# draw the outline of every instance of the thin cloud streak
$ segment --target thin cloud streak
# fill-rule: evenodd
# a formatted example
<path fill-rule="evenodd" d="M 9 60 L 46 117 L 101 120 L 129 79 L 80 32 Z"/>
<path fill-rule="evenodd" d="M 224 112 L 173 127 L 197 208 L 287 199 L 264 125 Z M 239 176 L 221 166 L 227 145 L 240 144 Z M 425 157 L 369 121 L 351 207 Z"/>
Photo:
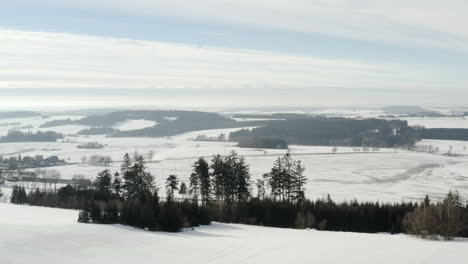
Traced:
<path fill-rule="evenodd" d="M 0 30 L 0 40 L 2 47 L 0 54 L 0 88 L 148 88 L 238 88 L 240 92 L 258 88 L 303 88 L 320 86 L 328 87 L 396 88 L 421 89 L 442 87 L 455 89 L 466 87 L 468 80 L 460 71 L 426 65 L 379 63 L 368 63 L 361 61 L 316 58 L 250 50 L 231 49 L 136 40 L 66 34 L 5 30 Z"/>
<path fill-rule="evenodd" d="M 392 0 L 297 0 L 293 1 L 287 0 L 202 0 L 196 1 L 184 0 L 72 0 L 67 1 L 67 5 L 74 5 L 86 8 L 91 8 L 105 10 L 117 10 L 121 12 L 146 15 L 174 17 L 181 19 L 190 19 L 215 23 L 221 23 L 243 25 L 329 35 L 353 39 L 366 40 L 403 45 L 427 46 L 468 52 L 468 31 L 466 27 L 468 20 L 466 13 L 468 9 L 468 2 L 463 0 Z M 31 0 L 37 2 L 64 4 L 61 0 Z"/>

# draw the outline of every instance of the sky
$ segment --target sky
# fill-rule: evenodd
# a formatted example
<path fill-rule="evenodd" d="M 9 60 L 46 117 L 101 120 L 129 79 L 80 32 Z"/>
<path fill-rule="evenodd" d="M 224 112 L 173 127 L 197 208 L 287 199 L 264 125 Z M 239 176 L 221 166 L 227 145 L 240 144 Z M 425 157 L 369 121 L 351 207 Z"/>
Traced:
<path fill-rule="evenodd" d="M 366 106 L 394 105 L 463 106 L 468 95 L 468 1 L 459 0 L 238 0 L 17 0 L 1 2 L 0 15 L 0 109 L 119 107 L 192 108 L 216 108 L 280 106 L 285 107 Z"/>

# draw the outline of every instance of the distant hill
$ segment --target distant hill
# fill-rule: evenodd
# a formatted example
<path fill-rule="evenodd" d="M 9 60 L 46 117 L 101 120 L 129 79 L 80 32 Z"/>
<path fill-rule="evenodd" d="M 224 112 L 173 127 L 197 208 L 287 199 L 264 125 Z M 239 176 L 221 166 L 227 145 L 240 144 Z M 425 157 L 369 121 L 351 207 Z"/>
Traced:
<path fill-rule="evenodd" d="M 413 114 L 427 112 L 434 112 L 418 106 L 389 106 L 387 107 L 383 107 L 382 110 L 387 113 L 390 114 Z"/>
<path fill-rule="evenodd" d="M 312 116 L 310 115 L 303 114 L 289 113 L 275 113 L 273 114 L 236 114 L 232 116 L 235 118 L 255 119 L 288 119 L 307 118 Z"/>
<path fill-rule="evenodd" d="M 106 134 L 115 137 L 158 137 L 171 136 L 182 133 L 200 130 L 254 126 L 263 123 L 262 121 L 257 121 L 237 122 L 236 120 L 222 116 L 216 113 L 196 111 L 161 110 L 131 110 L 127 111 L 120 111 L 96 115 L 91 115 L 78 120 L 72 120 L 68 119 L 60 120 L 55 120 L 45 123 L 40 127 L 51 127 L 72 124 L 90 126 L 91 128 L 79 132 L 79 134 L 86 135 Z M 113 126 L 128 120 L 142 120 L 154 121 L 158 124 L 156 126 L 126 131 L 121 131 L 111 128 Z"/>
<path fill-rule="evenodd" d="M 66 119 L 62 120 L 53 120 L 45 123 L 40 126 L 40 128 L 46 128 L 59 126 L 70 125 L 77 124 L 77 122 L 73 120 L 69 119 Z"/>
<path fill-rule="evenodd" d="M 280 143 L 278 140 L 282 140 L 287 144 L 330 146 L 357 146 L 388 147 L 412 145 L 419 140 L 419 131 L 409 126 L 407 121 L 399 120 L 369 119 L 358 120 L 354 119 L 333 117 L 329 118 L 325 117 L 310 117 L 310 118 L 269 121 L 262 126 L 251 130 L 244 129 L 236 132 L 232 132 L 229 136 L 230 141 L 238 142 L 240 146 L 246 145 L 259 144 L 274 146 Z M 258 139 L 276 139 L 266 141 Z"/>
<path fill-rule="evenodd" d="M 0 119 L 20 118 L 35 117 L 39 117 L 43 115 L 37 112 L 27 111 L 3 111 L 5 112 L 0 112 Z"/>
<path fill-rule="evenodd" d="M 120 130 L 118 130 L 113 128 L 105 127 L 92 127 L 94 128 L 85 129 L 78 132 L 79 135 L 110 135 L 114 134 Z"/>
<path fill-rule="evenodd" d="M 0 143 L 23 142 L 56 142 L 58 138 L 59 139 L 63 138 L 62 134 L 50 131 L 42 132 L 43 131 L 38 131 L 34 133 L 30 132 L 24 132 L 17 130 L 10 130 L 6 136 L 4 136 L 0 137 Z"/>

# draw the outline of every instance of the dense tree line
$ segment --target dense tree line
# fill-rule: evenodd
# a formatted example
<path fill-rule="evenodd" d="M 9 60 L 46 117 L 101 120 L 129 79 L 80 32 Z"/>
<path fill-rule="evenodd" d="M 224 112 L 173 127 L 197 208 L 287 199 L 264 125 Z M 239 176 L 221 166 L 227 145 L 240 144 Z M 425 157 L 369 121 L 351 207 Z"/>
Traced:
<path fill-rule="evenodd" d="M 35 117 L 39 117 L 43 115 L 37 112 L 27 111 L 0 111 L 0 119 L 9 119 L 18 118 Z"/>
<path fill-rule="evenodd" d="M 143 158 L 139 156 L 132 158 L 126 153 L 119 172 L 112 173 L 108 170 L 104 170 L 98 174 L 92 188 L 86 185 L 73 187 L 69 185 L 61 188 L 56 192 L 35 190 L 28 194 L 22 187 L 14 187 L 11 199 L 13 203 L 81 209 L 78 221 L 85 223 L 118 223 L 150 230 L 160 230 L 174 232 L 186 227 L 208 224 L 213 221 L 293 228 L 315 228 L 321 230 L 362 232 L 372 233 L 379 232 L 399 233 L 404 232 L 425 237 L 441 236 L 448 240 L 456 236 L 468 236 L 468 207 L 463 203 L 459 194 L 451 191 L 441 203 L 430 203 L 428 196 L 423 203 L 361 203 L 356 201 L 336 203 L 329 197 L 314 201 L 306 199 L 305 194 L 306 179 L 304 166 L 288 154 L 278 158 L 269 172 L 255 182 L 251 181 L 249 167 L 244 158 L 233 152 L 227 156 L 215 155 L 210 160 L 200 158 L 194 162 L 188 184 L 182 181 L 175 175 L 168 175 L 164 186 L 166 197 L 160 198 L 154 182 L 154 177 L 146 168 Z"/>
<path fill-rule="evenodd" d="M 237 140 L 238 142 L 238 146 L 242 148 L 253 148 L 272 149 L 288 149 L 288 145 L 286 141 L 282 139 L 274 138 L 252 137 L 242 137 Z"/>
<path fill-rule="evenodd" d="M 93 127 L 91 128 L 85 129 L 78 132 L 78 135 L 108 135 L 110 136 L 119 131 L 116 129 L 108 127 Z"/>
<path fill-rule="evenodd" d="M 47 128 L 59 126 L 72 125 L 77 124 L 77 122 L 73 120 L 69 119 L 63 119 L 59 120 L 55 120 L 49 121 L 41 125 L 40 128 Z"/>
<path fill-rule="evenodd" d="M 231 141 L 240 142 L 263 138 L 271 138 L 282 139 L 288 144 L 312 145 L 333 146 L 335 145 L 352 146 L 386 147 L 403 146 L 411 146 L 420 139 L 420 133 L 419 129 L 408 126 L 407 121 L 399 120 L 369 119 L 328 118 L 326 117 L 311 117 L 309 118 L 301 118 L 269 121 L 261 127 L 255 128 L 251 130 L 246 129 L 231 133 L 229 138 Z"/>
<path fill-rule="evenodd" d="M 109 127 L 126 120 L 137 119 L 143 119 L 158 122 L 157 126 L 128 131 L 114 131 L 109 135 L 117 137 L 157 137 L 170 136 L 191 131 L 211 129 L 222 128 L 231 128 L 255 125 L 261 122 L 256 121 L 254 122 L 237 122 L 234 120 L 220 115 L 216 113 L 203 112 L 199 111 L 178 111 L 156 110 L 133 110 L 131 111 L 121 111 L 113 112 L 102 115 L 92 115 L 76 121 L 78 124 L 92 126 L 96 126 L 100 127 L 105 126 Z"/>
<path fill-rule="evenodd" d="M 56 139 L 60 139 L 64 137 L 62 134 L 50 131 L 42 132 L 43 131 L 38 131 L 34 133 L 32 132 L 25 132 L 18 130 L 11 130 L 6 134 L 8 135 L 0 137 L 0 143 L 17 142 L 54 142 L 58 140 Z"/>
<path fill-rule="evenodd" d="M 457 140 L 468 141 L 468 129 L 464 129 L 460 128 L 461 129 L 451 128 L 431 128 L 429 129 L 425 128 L 427 129 L 422 129 L 421 134 L 421 138 L 426 139 L 452 140 Z"/>
<path fill-rule="evenodd" d="M 406 232 L 426 238 L 437 238 L 437 236 L 441 236 L 446 240 L 451 240 L 456 236 L 468 237 L 468 207 L 462 203 L 460 193 L 450 191 L 441 202 L 431 203 L 427 195 L 423 203 L 416 207 L 414 211 L 406 215 L 404 219 L 404 227 Z"/>

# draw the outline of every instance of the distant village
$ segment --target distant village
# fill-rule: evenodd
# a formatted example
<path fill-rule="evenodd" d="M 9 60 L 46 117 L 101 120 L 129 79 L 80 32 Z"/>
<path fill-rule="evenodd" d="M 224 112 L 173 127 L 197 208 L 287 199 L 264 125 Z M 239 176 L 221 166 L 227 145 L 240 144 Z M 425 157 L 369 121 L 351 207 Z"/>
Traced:
<path fill-rule="evenodd" d="M 33 157 L 29 156 L 24 156 L 18 155 L 20 156 L 0 157 L 0 182 L 3 180 L 10 180 L 8 181 L 20 180 L 26 178 L 32 178 L 36 177 L 36 173 L 31 171 L 24 171 L 24 169 L 28 169 L 41 168 L 47 167 L 58 166 L 67 164 L 65 160 L 61 159 L 57 156 L 52 156 L 44 158 L 44 155 L 37 155 Z"/>

